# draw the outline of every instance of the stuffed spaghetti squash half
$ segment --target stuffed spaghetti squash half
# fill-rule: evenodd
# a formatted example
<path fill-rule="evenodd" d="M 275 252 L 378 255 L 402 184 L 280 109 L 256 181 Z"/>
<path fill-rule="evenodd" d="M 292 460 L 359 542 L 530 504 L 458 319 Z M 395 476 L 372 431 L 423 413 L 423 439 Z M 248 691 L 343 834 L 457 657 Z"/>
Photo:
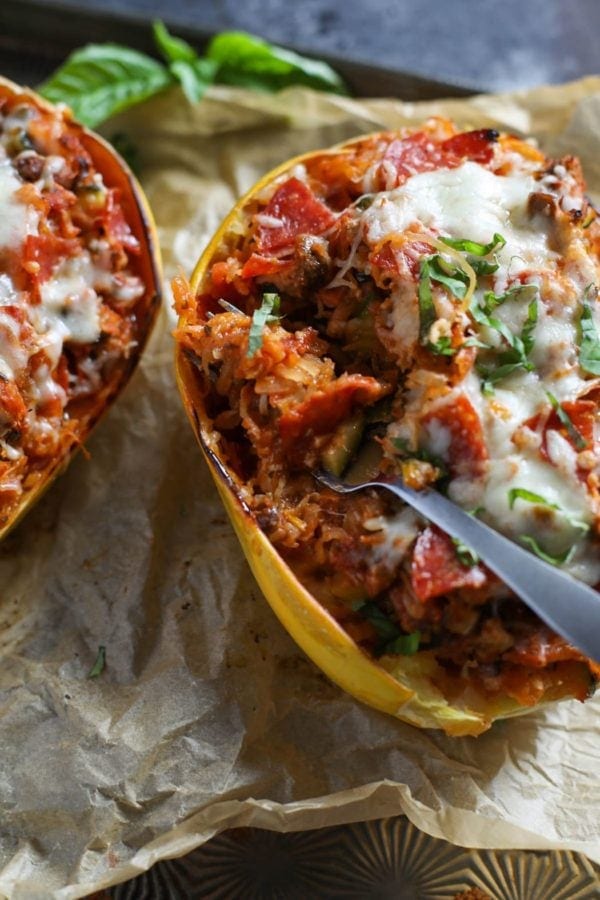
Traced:
<path fill-rule="evenodd" d="M 125 163 L 103 139 L 74 122 L 66 109 L 53 107 L 32 92 L 0 78 L 0 538 L 8 532 L 58 474 L 127 381 L 150 333 L 160 303 L 160 260 L 151 217 L 140 187 Z"/>
<path fill-rule="evenodd" d="M 491 130 L 459 131 L 450 121 L 435 119 L 416 130 L 374 134 L 292 160 L 262 179 L 232 211 L 200 260 L 190 284 L 176 278 L 178 378 L 186 408 L 255 575 L 277 615 L 301 647 L 335 682 L 366 703 L 419 726 L 438 727 L 453 735 L 480 733 L 493 721 L 563 697 L 585 699 L 593 689 L 599 668 L 550 630 L 465 547 L 389 497 L 375 491 L 342 497 L 317 484 L 312 473 L 320 468 L 353 481 L 373 474 L 400 475 L 415 489 L 436 485 L 458 504 L 539 555 L 595 586 L 600 580 L 598 532 L 599 464 L 597 441 L 600 356 L 598 299 L 600 229 L 576 158 L 547 159 L 532 143 Z"/>

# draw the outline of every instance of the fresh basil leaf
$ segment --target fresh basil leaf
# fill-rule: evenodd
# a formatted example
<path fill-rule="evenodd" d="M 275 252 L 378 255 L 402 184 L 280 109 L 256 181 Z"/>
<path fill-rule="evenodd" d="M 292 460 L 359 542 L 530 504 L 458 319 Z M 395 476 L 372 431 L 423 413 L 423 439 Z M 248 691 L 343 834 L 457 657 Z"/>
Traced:
<path fill-rule="evenodd" d="M 264 329 L 267 323 L 277 321 L 280 304 L 280 298 L 278 294 L 274 293 L 265 293 L 262 298 L 261 304 L 260 308 L 254 311 L 250 328 L 248 343 L 247 357 L 253 357 L 262 345 Z"/>
<path fill-rule="evenodd" d="M 579 346 L 579 362 L 580 366 L 584 371 L 594 375 L 600 375 L 600 341 L 594 320 L 592 308 L 587 299 L 591 292 L 591 285 L 586 291 L 586 299 L 584 299 L 580 320 L 581 338 Z"/>
<path fill-rule="evenodd" d="M 170 71 L 180 84 L 185 95 L 191 103 L 197 103 L 202 97 L 210 85 L 214 82 L 217 66 L 213 61 L 203 58 L 198 58 L 193 61 L 178 60 L 170 64 Z"/>
<path fill-rule="evenodd" d="M 222 33 L 213 38 L 208 47 L 206 56 L 218 64 L 217 82 L 266 91 L 276 91 L 291 85 L 300 84 L 317 89 L 346 94 L 347 90 L 341 77 L 327 64 L 321 61 L 310 59 L 288 50 L 271 44 L 248 33 L 231 31 Z"/>
<path fill-rule="evenodd" d="M 172 76 L 162 64 L 140 52 L 115 44 L 91 44 L 70 55 L 64 64 L 37 90 L 47 99 L 53 102 L 64 102 L 70 106 L 75 117 L 84 124 L 92 127 L 163 90 L 172 83 Z"/>
<path fill-rule="evenodd" d="M 581 451 L 587 449 L 588 443 L 580 432 L 576 427 L 563 407 L 556 397 L 551 393 L 546 390 L 546 394 L 553 408 L 557 415 L 560 422 L 566 430 L 574 444 L 577 450 Z"/>
<path fill-rule="evenodd" d="M 457 537 L 452 537 L 451 539 L 454 546 L 456 555 L 462 565 L 471 568 L 477 564 L 480 560 L 479 555 Z"/>
<path fill-rule="evenodd" d="M 103 671 L 106 664 L 106 650 L 105 646 L 101 645 L 98 648 L 98 653 L 95 661 L 87 676 L 89 678 L 97 678 Z"/>
<path fill-rule="evenodd" d="M 385 645 L 382 649 L 382 654 L 405 655 L 413 655 L 418 651 L 421 638 L 421 631 L 417 631 L 407 634 L 402 634 L 397 637 Z"/>
<path fill-rule="evenodd" d="M 431 257 L 425 257 L 420 264 L 420 274 L 418 290 L 419 318 L 419 328 L 420 340 L 422 344 L 428 343 L 430 330 L 437 317 L 431 289 L 430 272 L 430 265 Z"/>
<path fill-rule="evenodd" d="M 575 549 L 574 545 L 567 549 L 562 554 L 552 555 L 544 551 L 533 536 L 525 534 L 519 536 L 520 541 L 531 549 L 535 555 L 544 561 L 554 566 L 560 566 L 569 561 L 573 554 Z"/>
<path fill-rule="evenodd" d="M 191 63 L 198 59 L 198 55 L 195 49 L 183 39 L 171 35 L 164 24 L 160 19 L 153 22 L 153 34 L 156 46 L 168 64 L 169 63 L 180 61 Z"/>
<path fill-rule="evenodd" d="M 495 249 L 500 249 L 506 244 L 506 240 L 502 235 L 495 233 L 492 239 L 489 243 L 483 244 L 467 239 L 459 239 L 457 240 L 444 237 L 439 238 L 442 242 L 455 249 L 466 252 L 477 257 L 483 257 L 489 254 Z"/>

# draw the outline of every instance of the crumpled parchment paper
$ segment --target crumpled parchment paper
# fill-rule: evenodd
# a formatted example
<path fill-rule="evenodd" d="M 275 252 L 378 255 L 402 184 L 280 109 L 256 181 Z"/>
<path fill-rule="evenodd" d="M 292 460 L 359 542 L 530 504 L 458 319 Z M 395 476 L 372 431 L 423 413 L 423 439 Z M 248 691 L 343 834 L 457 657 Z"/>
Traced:
<path fill-rule="evenodd" d="M 600 862 L 600 698 L 583 705 L 573 701 L 497 725 L 479 738 L 453 739 L 407 726 L 359 704 L 330 683 L 296 648 L 259 594 L 220 504 L 181 407 L 173 379 L 172 316 L 166 309 L 137 374 L 89 443 L 90 460 L 81 455 L 0 550 L 0 892 L 11 898 L 76 898 L 132 876 L 162 858 L 182 855 L 228 826 L 254 825 L 279 830 L 306 829 L 401 813 L 430 834 L 472 847 L 572 849 Z M 208 239 L 238 195 L 267 170 L 291 155 L 384 127 L 395 127 L 439 112 L 476 127 L 496 124 L 536 136 L 549 154 L 575 152 L 581 156 L 593 196 L 600 197 L 600 78 L 505 96 L 409 104 L 391 100 L 356 101 L 292 89 L 274 97 L 217 87 L 193 110 L 176 90 L 136 109 L 106 129 L 126 131 L 139 150 L 142 177 L 158 223 L 168 277 L 181 267 L 188 274 Z M 87 678 L 101 644 L 107 647 L 107 666 L 98 678 Z"/>

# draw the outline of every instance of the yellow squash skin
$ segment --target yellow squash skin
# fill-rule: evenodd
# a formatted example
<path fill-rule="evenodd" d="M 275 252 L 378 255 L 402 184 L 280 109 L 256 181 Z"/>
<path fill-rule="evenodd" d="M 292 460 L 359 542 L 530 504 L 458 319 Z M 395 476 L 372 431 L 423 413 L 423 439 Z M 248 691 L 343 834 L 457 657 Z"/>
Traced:
<path fill-rule="evenodd" d="M 252 571 L 272 609 L 294 640 L 324 673 L 348 693 L 369 706 L 416 726 L 441 729 L 450 736 L 477 735 L 488 729 L 494 720 L 522 714 L 532 710 L 507 697 L 491 700 L 482 697 L 464 698 L 460 708 L 452 704 L 434 685 L 431 678 L 439 667 L 431 653 L 421 652 L 412 657 L 386 656 L 376 660 L 368 656 L 300 582 L 263 533 L 244 500 L 244 487 L 219 456 L 219 438 L 206 411 L 200 379 L 196 368 L 178 344 L 176 351 L 176 369 L 179 388 L 187 414 Z M 315 154 L 308 153 L 288 161 L 263 177 L 236 205 L 224 221 L 202 255 L 191 277 L 191 291 L 195 295 L 201 292 L 212 262 L 228 243 L 228 236 L 240 229 L 242 210 L 274 180 Z M 561 698 L 565 694 L 559 686 L 544 696 L 544 702 Z M 336 153 L 349 144 L 343 144 L 328 151 L 318 151 L 318 155 L 328 152 Z"/>
<path fill-rule="evenodd" d="M 89 435 L 97 422 L 122 390 L 132 374 L 150 335 L 160 307 L 162 292 L 162 266 L 155 223 L 141 186 L 123 159 L 104 139 L 73 120 L 69 109 L 59 110 L 29 89 L 21 87 L 0 76 L 0 101 L 4 98 L 19 99 L 42 110 L 61 116 L 64 132 L 77 136 L 91 156 L 96 170 L 102 174 L 105 184 L 119 189 L 121 207 L 133 234 L 139 242 L 141 251 L 137 263 L 137 270 L 146 287 L 145 293 L 137 302 L 133 310 L 136 320 L 136 345 L 129 357 L 116 367 L 112 377 L 77 416 L 77 436 L 58 456 L 51 458 L 43 468 L 38 470 L 32 484 L 25 486 L 19 505 L 0 526 L 0 540 L 4 538 L 36 503 L 58 475 L 64 471 L 74 454 Z"/>

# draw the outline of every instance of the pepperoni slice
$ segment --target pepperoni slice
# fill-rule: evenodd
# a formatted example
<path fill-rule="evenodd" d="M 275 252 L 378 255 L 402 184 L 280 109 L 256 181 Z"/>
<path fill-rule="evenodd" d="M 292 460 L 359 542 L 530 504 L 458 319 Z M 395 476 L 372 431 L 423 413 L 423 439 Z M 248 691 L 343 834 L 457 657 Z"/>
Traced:
<path fill-rule="evenodd" d="M 457 556 L 455 547 L 450 537 L 434 526 L 428 526 L 419 534 L 414 547 L 410 574 L 412 587 L 415 595 L 422 603 L 460 588 L 481 588 L 487 581 L 486 572 L 478 565 L 471 567 L 463 565 Z"/>
<path fill-rule="evenodd" d="M 555 634 L 545 627 L 540 625 L 536 630 L 517 642 L 515 646 L 502 657 L 507 661 L 538 668 L 543 668 L 553 663 L 575 659 L 583 659 L 582 654 L 578 651 L 563 638 Z"/>
<path fill-rule="evenodd" d="M 346 419 L 354 406 L 374 403 L 390 392 L 389 386 L 382 384 L 373 377 L 356 374 L 344 374 L 321 390 L 314 392 L 302 402 L 284 413 L 279 420 L 279 430 L 284 443 L 289 444 L 308 434 L 324 434 L 334 430 L 338 424 Z"/>
<path fill-rule="evenodd" d="M 282 224 L 271 227 L 260 223 L 257 232 L 257 243 L 260 253 L 273 252 L 292 245 L 295 237 L 301 234 L 319 234 L 334 223 L 335 217 L 329 208 L 317 199 L 309 187 L 297 178 L 290 178 L 279 187 L 263 211 L 263 215 L 268 215 Z"/>
<path fill-rule="evenodd" d="M 489 163 L 493 156 L 493 146 L 499 135 L 491 129 L 481 129 L 456 135 L 440 143 L 435 142 L 428 134 L 421 132 L 406 138 L 392 141 L 385 152 L 383 159 L 383 170 L 393 165 L 397 176 L 396 184 L 400 185 L 413 175 L 442 168 L 456 168 L 466 159 L 483 164 Z"/>
<path fill-rule="evenodd" d="M 594 451 L 597 446 L 595 439 L 594 428 L 597 415 L 597 403 L 591 400 L 580 399 L 573 401 L 564 401 L 560 405 L 571 421 L 574 427 L 581 436 L 586 445 L 586 449 Z M 575 438 L 560 420 L 556 410 L 552 409 L 537 414 L 523 424 L 534 431 L 542 429 L 542 439 L 539 452 L 543 459 L 551 463 L 553 462 L 548 451 L 548 432 L 552 430 L 558 431 L 577 451 L 583 449 L 577 446 Z M 578 467 L 578 475 L 581 480 L 586 481 L 589 474 L 588 470 Z"/>
<path fill-rule="evenodd" d="M 402 275 L 410 275 L 416 282 L 422 257 L 431 252 L 430 246 L 424 242 L 415 241 L 407 244 L 403 247 L 395 246 L 390 242 L 384 243 L 380 248 L 370 255 L 369 262 L 385 272 L 391 272 Z"/>
<path fill-rule="evenodd" d="M 23 244 L 22 259 L 23 268 L 29 273 L 37 284 L 48 280 L 56 265 L 61 261 L 76 254 L 79 249 L 79 244 L 76 240 L 59 237 L 52 233 L 36 235 L 28 235 Z"/>
<path fill-rule="evenodd" d="M 288 266 L 289 262 L 273 257 L 263 256 L 253 253 L 244 264 L 241 273 L 241 277 L 245 279 L 255 277 L 270 275 L 277 273 Z"/>
<path fill-rule="evenodd" d="M 493 156 L 494 144 L 498 139 L 499 135 L 497 131 L 490 129 L 481 129 L 459 134 L 448 139 L 441 144 L 441 151 L 447 166 L 452 167 L 458 166 L 466 159 L 483 164 L 489 163 Z"/>
<path fill-rule="evenodd" d="M 21 428 L 25 423 L 27 412 L 27 407 L 23 398 L 16 384 L 12 381 L 0 380 L 0 420 L 4 424 L 8 423 L 12 427 Z"/>
<path fill-rule="evenodd" d="M 449 464 L 453 474 L 469 474 L 476 475 L 480 473 L 488 456 L 481 421 L 478 414 L 466 394 L 459 394 L 456 398 L 428 414 L 422 421 L 424 426 L 434 422 L 447 431 L 449 441 L 445 459 Z"/>

